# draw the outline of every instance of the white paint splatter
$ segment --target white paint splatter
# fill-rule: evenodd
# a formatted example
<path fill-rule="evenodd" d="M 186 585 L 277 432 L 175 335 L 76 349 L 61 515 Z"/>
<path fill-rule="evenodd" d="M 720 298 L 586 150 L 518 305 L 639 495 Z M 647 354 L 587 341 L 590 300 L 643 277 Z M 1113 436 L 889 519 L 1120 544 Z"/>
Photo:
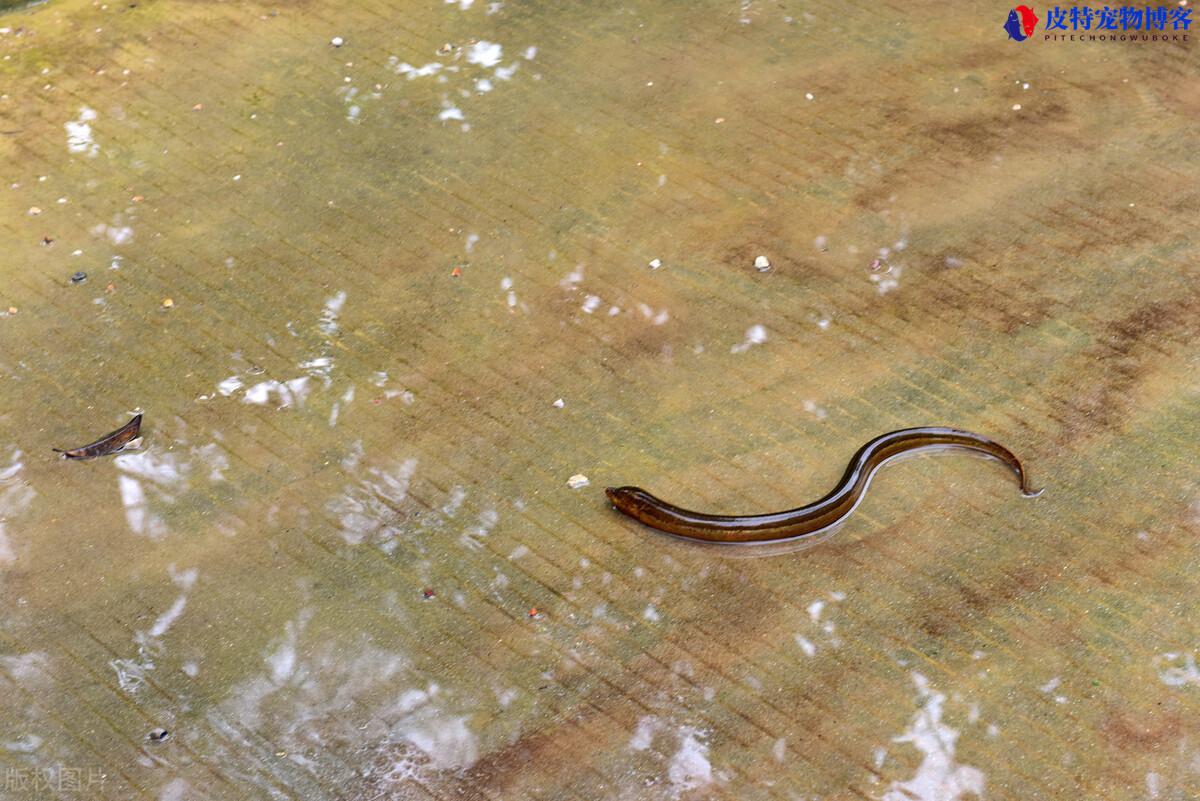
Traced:
<path fill-rule="evenodd" d="M 500 44 L 482 40 L 471 45 L 466 54 L 467 62 L 471 64 L 477 64 L 486 68 L 490 68 L 499 64 L 502 58 L 502 48 Z"/>
<path fill-rule="evenodd" d="M 661 726 L 660 720 L 652 716 L 643 716 L 639 720 L 634 733 L 629 742 L 629 746 L 632 750 L 639 751 L 645 751 L 651 746 L 654 734 Z"/>
<path fill-rule="evenodd" d="M 765 343 L 768 338 L 767 330 L 760 324 L 755 324 L 746 330 L 744 342 L 731 346 L 731 353 L 742 353 L 748 350 L 753 346 Z"/>
<path fill-rule="evenodd" d="M 344 290 L 338 292 L 325 301 L 318 323 L 318 327 L 322 334 L 328 337 L 334 336 L 339 330 L 338 318 L 347 299 L 347 294 Z"/>
<path fill-rule="evenodd" d="M 69 152 L 83 154 L 89 157 L 95 157 L 100 150 L 99 145 L 95 143 L 91 123 L 99 117 L 94 110 L 86 106 L 81 108 L 78 120 L 66 122 L 64 126 L 67 133 L 67 144 Z"/>
<path fill-rule="evenodd" d="M 19 476 L 24 467 L 21 449 L 14 448 L 9 458 L 9 464 L 0 471 L 0 568 L 12 564 L 17 560 L 17 551 L 10 538 L 6 529 L 7 523 L 27 509 L 36 496 L 36 491 Z"/>
<path fill-rule="evenodd" d="M 712 769 L 708 757 L 708 746 L 700 739 L 696 730 L 686 726 L 681 731 L 681 745 L 671 760 L 668 769 L 668 780 L 677 793 L 683 793 L 712 783 L 713 779 Z"/>
<path fill-rule="evenodd" d="M 1182 654 L 1183 666 L 1172 666 L 1160 671 L 1159 676 L 1161 682 L 1169 686 L 1183 686 L 1191 684 L 1200 685 L 1200 670 L 1197 666 L 1193 653 Z M 1173 653 L 1163 654 L 1161 659 L 1168 662 L 1176 662 L 1181 655 Z"/>
<path fill-rule="evenodd" d="M 877 290 L 880 295 L 884 295 L 899 287 L 899 281 L 903 268 L 897 265 L 887 267 L 885 273 L 874 273 L 869 276 L 870 280 L 876 284 Z"/>
<path fill-rule="evenodd" d="M 399 62 L 394 55 L 389 61 L 395 74 L 405 75 L 408 80 L 413 80 L 417 78 L 432 76 L 441 72 L 445 65 L 437 62 L 430 62 L 420 67 L 416 67 L 406 62 Z"/>
<path fill-rule="evenodd" d="M 892 739 L 898 743 L 909 743 L 924 755 L 914 777 L 906 781 L 893 781 L 880 801 L 956 801 L 967 794 L 984 795 L 985 776 L 978 768 L 957 764 L 955 757 L 955 743 L 960 733 L 942 722 L 942 709 L 946 699 L 944 694 L 932 690 L 927 679 L 919 673 L 913 672 L 912 677 L 918 691 L 917 699 L 922 705 L 903 734 Z"/>
<path fill-rule="evenodd" d="M 821 600 L 814 601 L 807 607 L 807 611 L 812 621 L 815 622 L 819 621 L 822 612 L 825 606 L 825 602 Z"/>
<path fill-rule="evenodd" d="M 463 111 L 459 108 L 450 103 L 448 99 L 443 102 L 443 109 L 438 115 L 438 120 L 443 121 L 455 120 L 460 121 L 465 119 Z"/>
<path fill-rule="evenodd" d="M 393 464 L 390 468 L 369 468 L 366 476 L 356 484 L 347 485 L 343 492 L 327 504 L 327 509 L 339 519 L 342 539 L 349 545 L 358 545 L 369 539 L 385 547 L 403 530 L 395 509 L 407 499 L 409 486 L 418 466 L 417 458 L 410 458 Z"/>

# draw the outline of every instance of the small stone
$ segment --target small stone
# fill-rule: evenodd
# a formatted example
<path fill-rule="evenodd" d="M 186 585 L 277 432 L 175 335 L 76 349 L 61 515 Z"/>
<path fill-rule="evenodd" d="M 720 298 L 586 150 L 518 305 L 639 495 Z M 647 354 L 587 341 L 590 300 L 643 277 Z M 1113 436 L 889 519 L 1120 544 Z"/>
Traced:
<path fill-rule="evenodd" d="M 87 278 L 86 272 L 80 271 L 76 271 L 70 278 L 71 284 L 79 284 L 84 282 Z"/>
<path fill-rule="evenodd" d="M 768 259 L 765 255 L 758 255 L 754 261 L 754 267 L 760 272 L 766 272 L 772 267 Z"/>
<path fill-rule="evenodd" d="M 344 44 L 344 40 L 341 36 L 336 36 L 331 39 L 330 44 L 335 47 L 340 47 Z"/>
<path fill-rule="evenodd" d="M 1018 111 L 1022 109 L 1022 108 L 1021 104 L 1015 104 L 1011 107 L 1013 111 Z"/>
<path fill-rule="evenodd" d="M 652 269 L 659 269 L 662 265 L 662 261 L 656 258 L 650 261 L 648 266 Z"/>
<path fill-rule="evenodd" d="M 576 474 L 567 479 L 567 486 L 572 489 L 578 489 L 587 486 L 590 482 L 587 476 L 580 474 Z"/>
<path fill-rule="evenodd" d="M 565 405 L 564 399 L 559 398 L 554 401 L 552 405 L 556 408 L 563 408 Z"/>
<path fill-rule="evenodd" d="M 36 206 L 32 206 L 28 211 L 29 216 L 36 216 L 42 214 L 42 209 Z"/>
<path fill-rule="evenodd" d="M 167 297 L 162 302 L 162 308 L 167 309 L 173 308 L 174 304 L 173 299 Z"/>
<path fill-rule="evenodd" d="M 157 728 L 149 732 L 148 739 L 154 742 L 164 742 L 170 737 L 170 733 L 165 729 Z"/>

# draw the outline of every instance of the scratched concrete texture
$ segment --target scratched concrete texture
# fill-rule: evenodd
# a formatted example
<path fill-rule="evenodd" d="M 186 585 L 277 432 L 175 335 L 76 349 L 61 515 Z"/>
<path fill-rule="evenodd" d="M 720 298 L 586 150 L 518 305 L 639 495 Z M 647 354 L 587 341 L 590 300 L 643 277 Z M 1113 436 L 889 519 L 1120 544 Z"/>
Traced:
<path fill-rule="evenodd" d="M 1195 467 L 1200 404 L 1196 43 L 1013 43 L 1002 30 L 1009 8 L 995 3 L 661 2 L 249 2 L 61 0 L 0 14 L 0 799 L 728 799 L 924 801 L 1200 798 L 1200 478 Z M 849 524 L 813 548 L 697 548 L 641 527 L 607 506 L 603 486 L 635 483 L 685 506 L 736 513 L 787 509 L 824 494 L 867 438 L 910 425 L 955 425 L 990 435 L 1019 453 L 1046 494 L 1027 501 L 998 464 L 951 453 L 885 467 Z M 84 445 L 140 411 L 145 413 L 142 449 L 89 462 L 61 461 L 50 448 Z"/>

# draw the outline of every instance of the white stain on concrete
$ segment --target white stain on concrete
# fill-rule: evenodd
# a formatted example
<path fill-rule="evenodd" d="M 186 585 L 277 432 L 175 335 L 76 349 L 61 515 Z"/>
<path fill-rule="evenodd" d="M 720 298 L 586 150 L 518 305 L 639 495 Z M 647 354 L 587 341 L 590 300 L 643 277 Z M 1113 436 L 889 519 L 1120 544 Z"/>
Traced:
<path fill-rule="evenodd" d="M 98 118 L 97 112 L 86 106 L 81 108 L 78 119 L 65 123 L 64 127 L 67 133 L 67 145 L 70 153 L 81 154 L 91 158 L 97 156 L 100 150 L 99 145 L 95 142 L 91 123 Z"/>
<path fill-rule="evenodd" d="M 946 695 L 932 689 L 927 678 L 914 671 L 912 678 L 917 688 L 917 699 L 921 706 L 913 718 L 908 729 L 900 736 L 893 738 L 893 742 L 910 744 L 922 754 L 923 758 L 914 776 L 906 781 L 893 781 L 880 801 L 957 801 L 970 794 L 983 797 L 986 776 L 978 768 L 958 764 L 955 758 L 955 745 L 960 732 L 943 723 L 942 716 Z"/>

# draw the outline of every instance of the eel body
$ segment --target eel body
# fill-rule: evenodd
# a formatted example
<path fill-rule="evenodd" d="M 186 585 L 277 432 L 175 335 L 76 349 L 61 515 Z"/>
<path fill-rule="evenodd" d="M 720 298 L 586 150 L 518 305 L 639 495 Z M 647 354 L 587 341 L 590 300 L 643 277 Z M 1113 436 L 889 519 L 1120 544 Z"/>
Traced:
<path fill-rule="evenodd" d="M 71 449 L 52 449 L 56 452 L 61 453 L 64 459 L 89 459 L 116 453 L 122 450 L 132 442 L 139 435 L 143 415 L 139 413 L 118 429 L 87 445 Z"/>
<path fill-rule="evenodd" d="M 898 430 L 876 437 L 861 447 L 851 460 L 842 478 L 830 492 L 818 500 L 798 508 L 773 513 L 750 515 L 721 515 L 696 512 L 673 505 L 638 487 L 626 486 L 606 489 L 606 495 L 617 510 L 651 527 L 689 540 L 731 544 L 754 544 L 784 542 L 824 532 L 844 521 L 862 500 L 873 476 L 882 465 L 895 458 L 919 450 L 955 448 L 974 451 L 999 460 L 1013 472 L 1024 497 L 1036 497 L 1042 491 L 1031 489 L 1024 469 L 1018 458 L 1004 446 L 982 435 L 959 429 L 943 427 L 919 427 Z"/>

